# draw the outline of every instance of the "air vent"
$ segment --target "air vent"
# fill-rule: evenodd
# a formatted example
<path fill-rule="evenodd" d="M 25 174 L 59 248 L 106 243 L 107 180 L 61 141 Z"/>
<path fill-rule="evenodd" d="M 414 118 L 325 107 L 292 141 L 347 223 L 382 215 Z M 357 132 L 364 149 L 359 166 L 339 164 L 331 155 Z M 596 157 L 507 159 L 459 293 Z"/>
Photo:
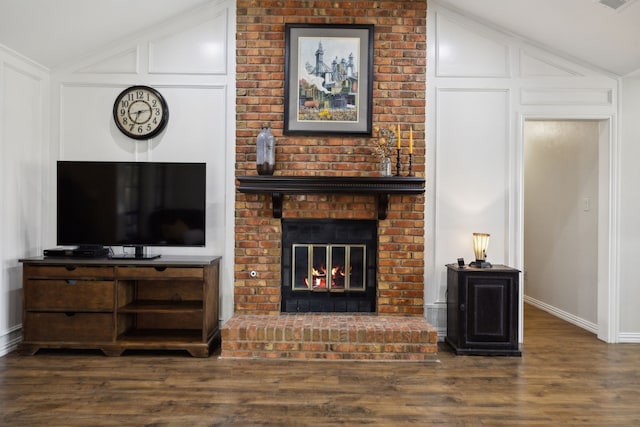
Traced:
<path fill-rule="evenodd" d="M 615 10 L 619 10 L 623 7 L 626 6 L 635 1 L 636 0 L 597 0 L 597 4 L 598 3 L 608 8 Z"/>

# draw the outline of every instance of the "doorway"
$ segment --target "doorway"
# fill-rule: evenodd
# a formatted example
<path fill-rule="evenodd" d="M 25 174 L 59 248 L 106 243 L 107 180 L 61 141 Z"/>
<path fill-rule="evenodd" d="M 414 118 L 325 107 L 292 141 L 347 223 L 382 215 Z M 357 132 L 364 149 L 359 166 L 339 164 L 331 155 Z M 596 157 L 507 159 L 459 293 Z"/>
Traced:
<path fill-rule="evenodd" d="M 601 324 L 608 314 L 607 305 L 600 304 L 599 296 L 608 289 L 608 266 L 607 262 L 608 234 L 609 176 L 608 155 L 610 136 L 608 120 L 554 120 L 526 120 L 524 124 L 523 162 L 524 166 L 523 240 L 523 294 L 526 302 L 600 336 Z"/>

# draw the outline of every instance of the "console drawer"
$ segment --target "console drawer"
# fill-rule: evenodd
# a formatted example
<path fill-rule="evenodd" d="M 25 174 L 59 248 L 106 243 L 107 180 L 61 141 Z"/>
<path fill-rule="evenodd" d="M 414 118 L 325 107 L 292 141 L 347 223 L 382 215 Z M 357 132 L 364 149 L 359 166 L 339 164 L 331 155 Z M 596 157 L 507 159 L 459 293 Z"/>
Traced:
<path fill-rule="evenodd" d="M 77 342 L 97 342 L 112 341 L 114 333 L 114 316 L 110 313 L 76 313 L 72 312 L 62 313 L 52 313 L 26 312 L 23 327 L 23 333 L 24 341 L 39 341 L 52 342 L 56 341 Z"/>
<path fill-rule="evenodd" d="M 204 269 L 201 267 L 168 267 L 164 268 L 146 267 L 120 267 L 116 267 L 116 277 L 119 279 L 146 279 L 150 278 L 165 279 L 198 279 L 202 280 L 204 277 Z"/>
<path fill-rule="evenodd" d="M 25 310 L 34 310 L 101 311 L 112 311 L 114 307 L 114 281 L 90 281 L 70 279 L 66 280 L 46 280 L 30 279 L 25 281 L 24 294 Z"/>
<path fill-rule="evenodd" d="M 23 275 L 27 278 L 105 278 L 112 279 L 114 275 L 113 267 L 85 266 L 76 266 L 72 264 L 67 265 L 25 265 Z"/>

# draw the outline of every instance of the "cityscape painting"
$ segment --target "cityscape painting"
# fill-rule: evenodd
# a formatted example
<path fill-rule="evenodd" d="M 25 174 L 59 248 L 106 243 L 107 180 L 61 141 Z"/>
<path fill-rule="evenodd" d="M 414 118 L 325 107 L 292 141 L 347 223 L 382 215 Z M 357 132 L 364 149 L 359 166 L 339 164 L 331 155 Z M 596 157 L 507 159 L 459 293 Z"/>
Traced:
<path fill-rule="evenodd" d="M 286 28 L 285 69 L 285 134 L 329 134 L 342 133 L 371 135 L 373 37 L 373 25 L 316 25 L 288 24 Z"/>

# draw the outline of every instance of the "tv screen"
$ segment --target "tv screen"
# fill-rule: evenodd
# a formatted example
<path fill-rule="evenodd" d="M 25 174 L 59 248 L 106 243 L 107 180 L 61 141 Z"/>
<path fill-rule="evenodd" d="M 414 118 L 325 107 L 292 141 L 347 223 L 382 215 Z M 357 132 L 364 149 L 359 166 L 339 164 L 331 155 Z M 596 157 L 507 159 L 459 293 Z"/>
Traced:
<path fill-rule="evenodd" d="M 205 246 L 206 165 L 201 163 L 139 162 L 59 161 L 57 165 L 57 245 L 98 246 L 134 246 L 138 247 L 147 246 Z"/>

